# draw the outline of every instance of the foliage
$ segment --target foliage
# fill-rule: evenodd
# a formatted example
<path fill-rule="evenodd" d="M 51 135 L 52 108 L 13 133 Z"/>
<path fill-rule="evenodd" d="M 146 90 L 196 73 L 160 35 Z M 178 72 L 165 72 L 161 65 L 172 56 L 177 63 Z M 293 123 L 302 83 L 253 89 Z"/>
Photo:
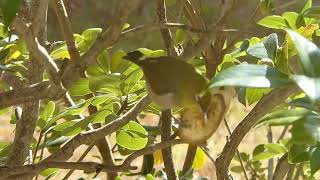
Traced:
<path fill-rule="evenodd" d="M 273 14 L 276 2 L 269 0 L 261 0 L 260 7 L 262 18 L 256 23 L 268 34 L 263 37 L 250 37 L 246 39 L 237 38 L 233 45 L 230 33 L 222 41 L 221 54 L 214 52 L 198 53 L 186 60 L 195 67 L 196 71 L 210 78 L 206 91 L 210 92 L 225 86 L 235 87 L 238 91 L 238 99 L 245 106 L 261 102 L 266 95 L 275 89 L 300 87 L 300 92 L 291 95 L 288 99 L 261 118 L 258 118 L 255 128 L 283 126 L 290 129 L 289 136 L 283 136 L 277 141 L 256 145 L 252 152 L 242 152 L 234 156 L 230 171 L 235 174 L 250 173 L 251 179 L 266 179 L 268 168 L 266 161 L 287 155 L 286 163 L 303 166 L 302 176 L 315 180 L 320 167 L 320 111 L 319 107 L 320 91 L 320 49 L 316 44 L 320 34 L 319 24 L 320 16 L 320 8 L 308 0 L 299 12 L 284 12 L 280 15 Z M 86 64 L 84 75 L 76 79 L 66 90 L 73 102 L 65 105 L 59 97 L 41 97 L 39 112 L 35 127 L 39 135 L 27 146 L 35 155 L 30 161 L 41 164 L 45 158 L 41 151 L 45 149 L 49 152 L 46 156 L 57 153 L 75 139 L 97 131 L 123 121 L 124 117 L 130 117 L 127 122 L 105 134 L 115 144 L 114 148 L 108 147 L 111 154 L 116 153 L 119 161 L 126 162 L 126 158 L 141 152 L 157 144 L 157 140 L 162 131 L 158 126 L 151 126 L 142 118 L 151 114 L 158 116 L 162 113 L 159 107 L 154 103 L 147 105 L 134 117 L 130 114 L 148 92 L 143 70 L 123 57 L 129 52 L 128 44 L 104 47 L 97 52 L 91 52 L 98 41 L 109 39 L 114 44 L 135 29 L 130 29 L 133 23 L 122 22 L 119 34 L 124 36 L 113 39 L 104 35 L 108 33 L 116 36 L 115 29 L 89 28 L 78 34 L 73 34 L 74 43 L 81 58 L 96 54 L 91 62 Z M 14 21 L 22 3 L 18 0 L 2 0 L 0 4 L 2 17 L 0 27 L 0 99 L 13 91 L 19 91 L 24 87 L 33 87 L 41 83 L 52 82 L 52 75 L 48 69 L 38 75 L 42 77 L 38 84 L 30 84 L 30 64 L 37 62 L 32 60 L 34 54 L 24 34 L 14 35 Z M 148 179 L 162 178 L 167 180 L 170 172 L 162 166 L 165 154 L 161 154 L 160 149 L 140 154 L 143 158 L 140 171 L 121 170 L 115 179 L 121 179 L 127 176 L 142 176 Z M 69 45 L 65 40 L 60 43 L 52 45 L 48 55 L 53 62 L 59 66 L 61 78 L 65 67 L 75 62 Z M 191 28 L 182 28 L 187 26 L 177 26 L 173 40 L 175 48 L 183 47 L 187 50 L 188 46 L 201 38 L 201 27 L 196 21 L 190 21 L 194 31 L 198 33 L 190 34 Z M 188 172 L 176 171 L 178 175 L 185 179 L 195 178 L 195 171 L 201 170 L 209 160 L 202 144 L 196 144 L 200 147 L 195 150 L 195 157 Z M 0 115 L 6 117 L 12 125 L 18 127 L 18 123 L 22 123 L 19 113 L 21 102 L 0 110 Z M 170 55 L 166 48 L 160 49 L 153 49 L 135 44 L 131 49 L 137 49 L 148 57 L 158 57 Z M 5 165 L 14 142 L 0 142 L 0 166 Z M 48 178 L 55 176 L 61 169 L 56 168 L 45 168 L 38 172 L 41 176 Z M 212 70 L 207 60 L 210 53 L 217 53 L 221 59 L 215 59 L 218 63 Z M 180 8 L 180 4 L 175 1 L 166 1 L 168 8 Z M 179 135 L 179 124 L 172 123 L 173 132 Z M 193 12 L 209 14 L 204 7 Z M 173 114 L 179 116 L 181 109 L 173 109 Z M 95 172 L 83 172 L 98 174 L 102 170 L 98 168 Z M 218 42 L 208 43 L 216 48 Z M 182 22 L 189 20 L 186 14 Z M 38 99 L 28 98 L 30 102 Z M 22 113 L 29 113 L 24 108 Z M 96 139 L 90 140 L 92 145 Z M 206 177 L 196 177 L 201 180 Z M 161 143 L 168 142 L 162 139 Z M 208 76 L 214 74 L 213 78 Z"/>

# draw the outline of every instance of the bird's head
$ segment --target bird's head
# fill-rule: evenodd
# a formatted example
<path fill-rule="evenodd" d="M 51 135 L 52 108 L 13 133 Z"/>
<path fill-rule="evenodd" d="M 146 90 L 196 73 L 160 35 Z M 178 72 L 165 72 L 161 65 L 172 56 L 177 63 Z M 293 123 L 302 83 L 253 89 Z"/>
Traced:
<path fill-rule="evenodd" d="M 145 56 L 143 53 L 137 50 L 135 51 L 133 51 L 126 54 L 126 55 L 122 58 L 128 60 L 138 65 L 140 65 L 142 60 L 144 60 L 144 56 Z"/>

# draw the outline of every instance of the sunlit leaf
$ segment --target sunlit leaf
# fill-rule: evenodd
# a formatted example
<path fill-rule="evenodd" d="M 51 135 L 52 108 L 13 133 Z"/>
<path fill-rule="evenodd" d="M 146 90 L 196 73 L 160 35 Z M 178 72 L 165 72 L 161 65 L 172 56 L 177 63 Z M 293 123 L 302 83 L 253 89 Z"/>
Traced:
<path fill-rule="evenodd" d="M 286 22 L 284 18 L 280 16 L 276 15 L 270 15 L 272 16 L 268 16 L 262 19 L 258 22 L 258 24 L 269 28 L 276 29 L 282 29 L 287 28 Z"/>
<path fill-rule="evenodd" d="M 280 72 L 274 68 L 269 67 L 265 65 L 258 65 L 244 64 L 231 67 L 221 72 L 212 79 L 209 85 L 210 88 L 221 86 L 236 86 L 251 87 L 260 88 L 279 87 L 291 84 L 291 80 L 288 79 L 287 75 Z"/>
<path fill-rule="evenodd" d="M 292 139 L 294 143 L 299 144 L 315 144 L 320 141 L 320 117 L 316 115 L 308 115 L 301 119 L 295 122 L 294 122 L 292 130 Z"/>
<path fill-rule="evenodd" d="M 148 134 L 147 132 L 141 125 L 134 121 L 130 121 L 127 125 L 123 126 L 119 131 L 118 129 L 116 136 L 117 144 L 130 150 L 137 150 L 141 149 L 145 147 L 148 141 Z"/>
<path fill-rule="evenodd" d="M 206 159 L 206 155 L 201 148 L 198 147 L 196 151 L 196 153 L 193 163 L 193 167 L 195 170 L 199 170 L 205 165 Z"/>

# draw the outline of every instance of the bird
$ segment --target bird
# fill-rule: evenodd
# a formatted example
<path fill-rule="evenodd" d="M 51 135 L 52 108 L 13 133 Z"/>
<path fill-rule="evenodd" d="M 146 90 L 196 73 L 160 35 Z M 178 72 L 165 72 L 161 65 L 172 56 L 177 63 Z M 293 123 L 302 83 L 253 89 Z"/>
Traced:
<path fill-rule="evenodd" d="M 180 121 L 178 130 L 177 134 L 181 139 L 190 144 L 196 145 L 200 145 L 205 143 L 208 138 L 216 131 L 220 124 L 223 119 L 224 119 L 230 105 L 231 101 L 236 94 L 236 88 L 229 86 L 225 87 L 221 87 L 207 91 L 204 95 L 200 97 L 200 103 L 183 109 L 180 115 Z M 205 111 L 204 112 L 203 107 L 206 107 Z"/>
<path fill-rule="evenodd" d="M 182 108 L 191 106 L 199 103 L 197 97 L 203 92 L 207 89 L 208 84 L 208 80 L 203 76 L 197 72 L 194 66 L 182 60 L 175 57 L 168 56 L 150 57 L 146 57 L 143 53 L 138 50 L 127 53 L 123 58 L 124 59 L 130 61 L 142 68 L 142 69 L 146 83 L 146 89 L 148 93 L 151 100 L 160 107 L 161 110 L 165 110 L 175 108 Z"/>

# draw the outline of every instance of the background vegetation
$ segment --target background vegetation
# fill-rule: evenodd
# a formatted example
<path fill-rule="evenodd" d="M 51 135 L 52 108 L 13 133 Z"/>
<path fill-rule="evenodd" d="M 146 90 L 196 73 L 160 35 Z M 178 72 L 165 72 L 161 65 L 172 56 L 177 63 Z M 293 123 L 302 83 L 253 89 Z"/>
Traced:
<path fill-rule="evenodd" d="M 0 121 L 2 131 L 15 130 L 12 138 L 0 133 L 0 179 L 21 179 L 44 178 L 69 179 L 104 177 L 111 179 L 143 178 L 148 179 L 231 179 L 317 179 L 317 173 L 320 167 L 319 123 L 320 71 L 319 28 L 320 8 L 317 1 L 239 0 L 223 0 L 219 1 L 199 0 L 188 1 L 182 0 L 112 0 L 106 1 L 90 0 L 51 0 L 1 0 L 0 5 L 1 9 L 0 52 Z M 150 101 L 147 95 L 142 69 L 122 58 L 127 52 L 137 49 L 152 57 L 167 55 L 175 56 L 195 66 L 200 73 L 210 79 L 209 91 L 222 86 L 238 87 L 238 92 L 223 123 L 227 128 L 221 125 L 207 145 L 177 145 L 187 143 L 171 136 L 179 128 L 172 120 L 170 113 L 162 111 Z M 172 157 L 188 146 L 186 156 Z M 238 148 L 244 142 L 248 147 Z M 177 118 L 179 113 L 172 111 Z M 72 174 L 76 170 L 82 173 Z M 260 141 L 266 138 L 267 142 Z"/>

